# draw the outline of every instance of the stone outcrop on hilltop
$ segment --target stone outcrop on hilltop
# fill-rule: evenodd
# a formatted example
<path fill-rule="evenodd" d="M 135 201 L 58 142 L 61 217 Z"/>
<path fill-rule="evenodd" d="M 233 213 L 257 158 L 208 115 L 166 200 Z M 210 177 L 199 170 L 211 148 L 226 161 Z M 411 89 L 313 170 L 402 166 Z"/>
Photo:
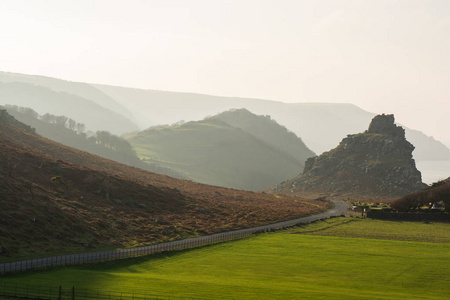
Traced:
<path fill-rule="evenodd" d="M 421 173 L 417 170 L 412 154 L 414 146 L 405 139 L 405 132 L 403 128 L 394 124 L 394 116 L 382 114 L 373 118 L 369 127 L 364 133 L 349 135 L 343 139 L 337 147 L 319 156 L 313 157 L 306 161 L 303 173 L 291 180 L 286 181 L 273 188 L 270 192 L 279 193 L 284 193 L 307 196 L 331 196 L 369 198 L 390 198 L 400 196 L 417 191 L 425 187 L 421 179 Z"/>

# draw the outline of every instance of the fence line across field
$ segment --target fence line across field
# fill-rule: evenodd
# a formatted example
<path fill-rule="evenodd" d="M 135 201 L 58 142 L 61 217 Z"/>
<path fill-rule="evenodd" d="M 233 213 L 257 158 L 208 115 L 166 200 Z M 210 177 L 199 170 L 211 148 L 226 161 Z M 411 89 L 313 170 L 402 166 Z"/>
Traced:
<path fill-rule="evenodd" d="M 177 297 L 169 295 L 161 295 L 149 293 L 138 293 L 120 292 L 84 289 L 81 289 L 74 286 L 67 288 L 61 286 L 57 287 L 49 287 L 37 285 L 30 285 L 5 282 L 0 284 L 0 296 L 28 299 L 57 300 L 164 300 L 168 299 L 175 300 L 181 299 L 188 300 L 207 300 L 202 298 L 184 296 L 182 297 Z"/>
<path fill-rule="evenodd" d="M 174 251 L 194 248 L 234 240 L 241 239 L 255 234 L 272 231 L 307 223 L 334 216 L 343 215 L 347 209 L 347 205 L 340 201 L 334 201 L 334 208 L 323 213 L 282 222 L 250 228 L 218 233 L 156 244 L 125 249 L 121 249 L 106 251 L 56 256 L 9 262 L 0 264 L 0 274 L 24 271 L 28 270 L 58 266 L 63 266 L 81 264 L 102 262 L 148 255 L 168 251 Z"/>

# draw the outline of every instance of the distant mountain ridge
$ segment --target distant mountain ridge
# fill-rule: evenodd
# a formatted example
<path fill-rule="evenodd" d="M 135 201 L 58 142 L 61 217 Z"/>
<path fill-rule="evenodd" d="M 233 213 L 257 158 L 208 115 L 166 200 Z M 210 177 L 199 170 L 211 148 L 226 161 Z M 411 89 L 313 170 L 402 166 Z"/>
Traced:
<path fill-rule="evenodd" d="M 234 110 L 199 121 L 194 121 L 168 126 L 156 126 L 135 134 L 127 135 L 126 139 L 132 144 L 139 156 L 150 164 L 155 164 L 178 171 L 186 177 L 198 182 L 238 189 L 258 191 L 289 178 L 303 169 L 305 159 L 315 154 L 298 138 L 285 128 L 265 116 L 257 116 L 246 110 Z"/>
<path fill-rule="evenodd" d="M 91 100 L 85 99 L 79 96 L 63 92 L 56 92 L 48 88 L 21 82 L 16 82 L 6 83 L 0 82 L 0 105 L 8 104 L 29 107 L 41 114 L 49 113 L 55 115 L 64 115 L 85 124 L 88 130 L 96 131 L 101 130 L 106 130 L 118 134 L 134 131 L 138 129 L 136 125 L 124 116 L 99 105 Z"/>
<path fill-rule="evenodd" d="M 94 84 L 97 88 L 128 107 L 138 117 L 140 126 L 149 126 L 161 124 L 171 124 L 181 120 L 200 120 L 207 116 L 215 115 L 227 110 L 235 108 L 244 108 L 258 115 L 269 115 L 280 124 L 292 131 L 303 140 L 310 149 L 319 154 L 331 149 L 344 137 L 348 134 L 362 132 L 376 114 L 365 111 L 355 105 L 346 103 L 284 103 L 270 100 L 234 97 L 227 97 L 199 94 L 138 89 Z M 403 126 L 406 131 L 406 138 L 415 145 L 414 157 L 419 160 L 450 160 L 450 149 L 440 142 L 419 131 L 413 130 Z"/>
<path fill-rule="evenodd" d="M 62 92 L 78 96 L 84 99 L 87 99 L 92 101 L 103 107 L 113 111 L 118 114 L 122 115 L 128 119 L 133 120 L 134 116 L 129 110 L 114 99 L 99 90 L 90 84 L 81 82 L 75 82 L 44 76 L 20 74 L 16 73 L 2 72 L 0 70 L 0 82 L 8 83 L 15 82 L 22 82 L 37 86 L 45 87 L 56 92 Z"/>
<path fill-rule="evenodd" d="M 172 124 L 181 120 L 187 121 L 201 120 L 208 116 L 215 115 L 227 110 L 235 108 L 245 108 L 257 115 L 269 115 L 280 124 L 284 126 L 301 138 L 311 150 L 319 154 L 329 150 L 348 134 L 361 132 L 375 115 L 351 104 L 313 103 L 284 103 L 268 100 L 233 97 L 223 97 L 199 94 L 149 90 L 94 84 L 72 82 L 48 77 L 0 72 L 0 81 L 7 82 L 17 81 L 48 88 L 55 92 L 62 91 L 87 99 L 124 116 L 132 121 L 132 126 L 117 121 L 117 117 L 103 119 L 104 127 L 99 130 L 107 130 L 115 134 L 120 134 L 137 130 L 135 123 L 141 128 L 157 125 Z M 414 157 L 418 160 L 450 160 L 450 150 L 442 143 L 418 131 L 411 130 L 404 126 L 407 139 L 415 145 Z M 31 107 L 36 110 L 37 108 L 21 103 L 2 103 L 7 104 L 13 104 Z M 90 112 L 88 108 L 85 112 L 77 110 L 79 116 Z M 89 125 L 79 117 L 73 118 Z"/>

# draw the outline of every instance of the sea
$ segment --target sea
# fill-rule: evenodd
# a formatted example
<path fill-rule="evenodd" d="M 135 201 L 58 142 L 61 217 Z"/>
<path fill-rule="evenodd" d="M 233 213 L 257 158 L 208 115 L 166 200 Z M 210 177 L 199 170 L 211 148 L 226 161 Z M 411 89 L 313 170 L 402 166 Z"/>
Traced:
<path fill-rule="evenodd" d="M 416 161 L 416 165 L 417 169 L 421 172 L 422 176 L 422 181 L 427 184 L 431 184 L 440 180 L 446 179 L 450 177 L 450 159 L 445 161 Z"/>

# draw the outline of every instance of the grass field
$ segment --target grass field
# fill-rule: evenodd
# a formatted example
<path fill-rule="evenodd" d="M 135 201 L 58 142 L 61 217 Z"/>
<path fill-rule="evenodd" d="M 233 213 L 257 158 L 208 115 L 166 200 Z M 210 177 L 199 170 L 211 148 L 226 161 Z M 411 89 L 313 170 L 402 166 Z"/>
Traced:
<path fill-rule="evenodd" d="M 0 281 L 29 283 L 46 286 L 63 286 L 139 293 L 143 292 L 166 295 L 199 297 L 213 299 L 448 299 L 450 295 L 450 224 L 440 223 L 429 224 L 406 222 L 394 222 L 363 219 L 337 218 L 279 232 L 260 235 L 252 238 L 181 252 L 87 266 L 64 268 L 4 276 Z"/>
<path fill-rule="evenodd" d="M 432 223 L 410 222 L 397 222 L 369 219 L 347 218 L 334 218 L 290 229 L 285 232 L 292 233 L 326 236 L 376 239 L 419 242 L 442 243 L 450 243 L 450 223 Z"/>

